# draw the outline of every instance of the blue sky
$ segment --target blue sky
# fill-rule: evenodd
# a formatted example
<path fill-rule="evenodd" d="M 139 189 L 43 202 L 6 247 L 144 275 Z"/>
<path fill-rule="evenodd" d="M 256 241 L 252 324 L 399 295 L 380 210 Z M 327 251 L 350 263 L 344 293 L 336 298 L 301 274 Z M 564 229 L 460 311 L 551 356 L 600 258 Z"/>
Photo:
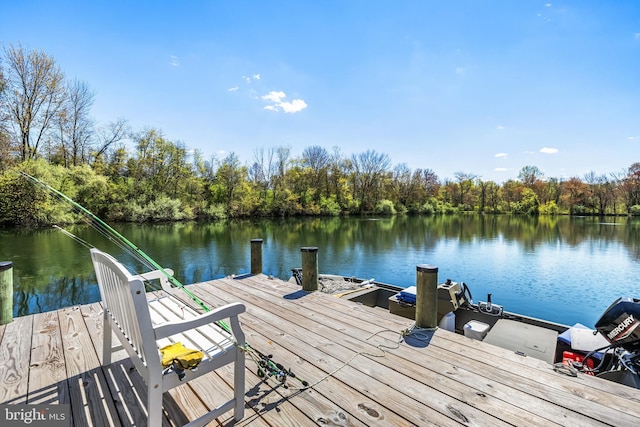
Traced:
<path fill-rule="evenodd" d="M 460 171 L 498 182 L 516 177 L 523 166 L 535 165 L 548 177 L 567 178 L 593 171 L 599 174 L 617 173 L 640 160 L 640 2 L 634 0 L 604 1 L 577 0 L 553 2 L 520 0 L 416 1 L 158 1 L 20 1 L 4 1 L 0 6 L 0 45 L 19 44 L 51 54 L 68 77 L 85 81 L 96 93 L 93 115 L 99 124 L 125 117 L 133 128 L 156 127 L 168 138 L 219 159 L 234 151 L 244 164 L 253 161 L 256 150 L 288 145 L 295 158 L 308 146 L 338 147 L 345 156 L 372 149 L 389 155 L 394 165 L 405 163 L 411 168 L 433 169 L 442 180 Z"/>

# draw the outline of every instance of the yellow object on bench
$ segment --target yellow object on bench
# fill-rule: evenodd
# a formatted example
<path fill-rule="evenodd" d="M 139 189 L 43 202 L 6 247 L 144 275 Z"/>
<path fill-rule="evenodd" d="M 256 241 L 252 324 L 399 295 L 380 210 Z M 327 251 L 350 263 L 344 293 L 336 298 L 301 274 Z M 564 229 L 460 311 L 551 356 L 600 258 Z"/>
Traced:
<path fill-rule="evenodd" d="M 172 366 L 174 362 L 182 369 L 192 369 L 196 368 L 203 358 L 204 354 L 197 350 L 186 348 L 181 342 L 177 342 L 160 349 L 162 356 L 162 366 L 165 368 Z"/>

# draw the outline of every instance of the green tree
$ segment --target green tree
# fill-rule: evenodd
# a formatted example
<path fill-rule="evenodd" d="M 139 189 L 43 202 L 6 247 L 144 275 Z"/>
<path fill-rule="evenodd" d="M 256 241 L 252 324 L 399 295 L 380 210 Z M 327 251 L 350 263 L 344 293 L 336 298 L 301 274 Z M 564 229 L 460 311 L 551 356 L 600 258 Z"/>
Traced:
<path fill-rule="evenodd" d="M 522 197 L 519 203 L 519 213 L 527 214 L 532 215 L 537 215 L 539 212 L 540 203 L 537 194 L 533 190 L 529 188 L 525 188 L 522 192 Z"/>
<path fill-rule="evenodd" d="M 492 181 L 488 181 L 485 185 L 486 208 L 489 213 L 499 213 L 500 191 L 500 186 Z"/>
<path fill-rule="evenodd" d="M 140 133 L 136 138 L 137 156 L 128 162 L 129 174 L 134 180 L 134 185 L 136 192 L 147 196 L 145 200 L 150 201 L 158 195 L 164 194 L 172 198 L 178 198 L 182 193 L 182 183 L 192 175 L 191 165 L 187 156 L 186 149 L 182 144 L 174 143 L 164 138 L 158 130 L 149 129 Z"/>
<path fill-rule="evenodd" d="M 552 201 L 556 204 L 560 203 L 561 198 L 562 194 L 562 190 L 561 181 L 557 178 L 548 178 L 544 183 L 541 189 L 540 193 L 538 193 L 540 200 L 541 204 L 545 204 Z"/>
<path fill-rule="evenodd" d="M 328 168 L 330 164 L 331 157 L 329 153 L 325 148 L 318 146 L 312 146 L 305 148 L 302 154 L 302 166 L 307 169 L 307 173 L 309 177 L 309 185 L 314 191 L 314 202 L 319 203 L 322 196 L 327 196 L 328 178 Z"/>
<path fill-rule="evenodd" d="M 521 169 L 519 173 L 518 178 L 527 188 L 533 189 L 536 183 L 542 179 L 544 175 L 536 166 L 532 166 L 528 165 L 530 166 L 525 166 Z"/>
<path fill-rule="evenodd" d="M 328 183 L 328 194 L 335 196 L 335 200 L 342 210 L 349 211 L 355 206 L 352 189 L 349 184 L 349 176 L 353 168 L 352 160 L 343 156 L 339 147 L 333 147 L 333 152 L 330 159 Z"/>
<path fill-rule="evenodd" d="M 458 171 L 453 174 L 458 182 L 458 200 L 454 200 L 454 203 L 457 203 L 457 206 L 461 206 L 465 210 L 473 210 L 473 203 L 468 197 L 474 187 L 474 182 L 477 177 L 475 174 Z"/>
<path fill-rule="evenodd" d="M 0 175 L 0 224 L 21 227 L 41 227 L 53 224 L 62 224 L 75 222 L 77 219 L 65 204 L 59 202 L 56 198 L 50 197 L 48 193 L 20 175 L 20 170 L 40 179 L 54 187 L 75 196 L 76 192 L 68 170 L 60 166 L 52 165 L 42 159 L 37 159 L 22 163 L 10 168 L 4 173 Z"/>
<path fill-rule="evenodd" d="M 247 175 L 246 167 L 241 166 L 238 156 L 233 152 L 223 159 L 218 168 L 216 173 L 215 182 L 217 186 L 217 192 L 218 196 L 216 202 L 224 203 L 230 211 L 234 200 L 235 194 L 246 179 Z"/>
<path fill-rule="evenodd" d="M 387 154 L 378 153 L 374 150 L 368 150 L 357 155 L 352 155 L 353 171 L 353 179 L 352 179 L 354 191 L 361 212 L 371 212 L 378 202 L 383 199 L 381 192 L 384 182 L 384 178 L 391 163 L 391 160 Z"/>
<path fill-rule="evenodd" d="M 444 203 L 449 204 L 453 206 L 457 206 L 460 199 L 460 189 L 459 184 L 453 181 L 448 178 L 446 178 L 444 182 L 440 187 L 437 197 Z"/>
<path fill-rule="evenodd" d="M 482 213 L 487 211 L 487 205 L 489 202 L 489 196 L 490 198 L 489 192 L 492 184 L 496 185 L 491 181 L 484 181 L 481 179 L 477 179 L 478 197 L 478 211 Z"/>
<path fill-rule="evenodd" d="M 33 227 L 43 226 L 48 224 L 47 216 L 42 208 L 47 200 L 46 194 L 41 191 L 36 191 L 33 185 L 11 169 L 6 173 L 0 174 L 0 218 L 0 225 L 6 226 Z"/>

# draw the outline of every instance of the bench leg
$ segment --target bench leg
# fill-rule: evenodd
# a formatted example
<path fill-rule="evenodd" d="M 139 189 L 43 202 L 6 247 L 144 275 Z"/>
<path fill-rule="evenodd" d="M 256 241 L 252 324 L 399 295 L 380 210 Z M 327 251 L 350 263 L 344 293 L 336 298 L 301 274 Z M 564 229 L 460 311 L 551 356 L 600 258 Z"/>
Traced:
<path fill-rule="evenodd" d="M 163 391 L 162 393 L 162 388 L 159 384 L 155 387 L 152 385 L 148 385 L 148 393 L 147 408 L 148 414 L 147 427 L 161 427 L 163 414 L 162 399 Z"/>
<path fill-rule="evenodd" d="M 103 352 L 102 365 L 107 366 L 111 364 L 112 344 L 112 331 L 110 322 L 108 320 L 108 316 L 105 310 L 103 317 Z"/>
<path fill-rule="evenodd" d="M 240 348 L 236 346 L 236 359 L 234 365 L 234 396 L 235 400 L 234 415 L 234 419 L 239 422 L 244 416 L 244 410 L 245 404 L 244 400 L 245 388 L 245 354 Z"/>

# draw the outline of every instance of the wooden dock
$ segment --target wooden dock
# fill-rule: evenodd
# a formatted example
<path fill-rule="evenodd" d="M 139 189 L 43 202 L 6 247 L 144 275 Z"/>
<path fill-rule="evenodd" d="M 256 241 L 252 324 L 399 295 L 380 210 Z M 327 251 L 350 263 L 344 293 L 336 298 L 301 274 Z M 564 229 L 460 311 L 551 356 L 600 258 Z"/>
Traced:
<path fill-rule="evenodd" d="M 300 390 L 301 382 L 289 378 L 286 388 L 273 381 L 263 382 L 256 374 L 255 363 L 247 360 L 245 419 L 235 425 L 266 426 L 426 426 L 430 425 L 521 426 L 640 426 L 640 390 L 581 374 L 574 378 L 556 372 L 547 363 L 442 330 L 408 336 L 401 342 L 401 332 L 412 326 L 412 322 L 379 309 L 367 307 L 320 293 L 305 293 L 293 284 L 261 275 L 239 278 L 229 278 L 193 285 L 189 288 L 210 307 L 237 300 L 247 305 L 247 312 L 240 317 L 248 342 L 295 372 L 298 377 L 315 384 L 310 389 Z M 101 353 L 102 311 L 99 303 L 18 318 L 0 328 L 0 403 L 22 403 L 71 404 L 72 426 L 144 426 L 145 386 L 123 353 L 110 367 L 103 368 L 99 360 Z M 166 425 L 180 425 L 206 412 L 207 405 L 216 402 L 215 395 L 230 394 L 231 370 L 222 369 L 165 394 Z M 212 425 L 232 425 L 230 414 Z"/>

